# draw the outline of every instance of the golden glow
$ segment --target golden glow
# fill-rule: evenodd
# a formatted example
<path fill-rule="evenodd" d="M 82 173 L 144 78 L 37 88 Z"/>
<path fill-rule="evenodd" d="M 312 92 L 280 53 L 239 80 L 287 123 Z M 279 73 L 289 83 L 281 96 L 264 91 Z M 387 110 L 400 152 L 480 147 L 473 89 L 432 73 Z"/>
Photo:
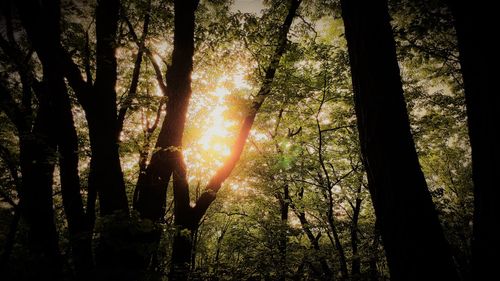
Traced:
<path fill-rule="evenodd" d="M 229 155 L 229 148 L 225 145 L 216 141 L 229 137 L 230 133 L 229 129 L 234 123 L 224 119 L 224 113 L 227 109 L 227 107 L 223 105 L 216 105 L 207 117 L 209 125 L 208 126 L 201 137 L 198 142 L 203 148 L 205 150 L 213 150 L 213 152 L 226 154 L 224 156 Z"/>
<path fill-rule="evenodd" d="M 245 80 L 247 69 L 237 65 L 230 71 L 223 73 L 215 79 L 208 80 L 202 73 L 193 73 L 192 77 L 193 81 L 193 94 L 188 114 L 190 122 L 187 125 L 183 152 L 190 175 L 194 175 L 199 180 L 207 180 L 224 162 L 231 153 L 231 147 L 238 132 L 241 120 L 229 117 L 234 115 L 231 108 L 234 95 L 241 95 L 242 90 L 247 90 L 251 88 L 250 84 Z"/>
<path fill-rule="evenodd" d="M 219 87 L 213 92 L 213 96 L 214 95 L 219 98 L 222 99 L 229 95 L 230 93 L 231 92 L 227 89 L 223 87 Z"/>
<path fill-rule="evenodd" d="M 241 184 L 235 183 L 231 185 L 231 189 L 234 191 L 238 191 L 236 190 L 240 189 L 240 185 Z"/>

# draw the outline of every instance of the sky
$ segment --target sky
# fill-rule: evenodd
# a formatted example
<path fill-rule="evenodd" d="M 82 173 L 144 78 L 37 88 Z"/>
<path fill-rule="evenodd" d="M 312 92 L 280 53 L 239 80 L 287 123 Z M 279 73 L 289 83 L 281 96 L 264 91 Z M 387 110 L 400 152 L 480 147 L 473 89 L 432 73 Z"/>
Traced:
<path fill-rule="evenodd" d="M 233 9 L 236 10 L 240 10 L 241 12 L 252 13 L 260 13 L 260 10 L 264 8 L 264 6 L 262 2 L 262 0 L 234 0 L 234 4 Z"/>

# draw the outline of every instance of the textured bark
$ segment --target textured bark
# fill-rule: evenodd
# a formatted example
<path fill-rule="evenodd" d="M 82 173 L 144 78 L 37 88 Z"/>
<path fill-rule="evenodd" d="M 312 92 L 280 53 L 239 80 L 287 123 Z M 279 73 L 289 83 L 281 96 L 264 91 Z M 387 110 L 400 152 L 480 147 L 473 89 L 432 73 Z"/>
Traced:
<path fill-rule="evenodd" d="M 500 133 L 496 115 L 496 109 L 499 102 L 498 88 L 495 82 L 498 76 L 498 58 L 494 55 L 497 51 L 493 41 L 487 41 L 495 31 L 494 24 L 494 9 L 492 4 L 480 5 L 467 4 L 460 1 L 448 1 L 455 19 L 461 68 L 463 79 L 467 112 L 469 135 L 471 147 L 474 191 L 474 203 L 472 253 L 472 271 L 471 280 L 487 280 L 496 274 L 496 266 L 500 261 L 498 254 L 500 250 L 495 233 L 496 225 L 500 218 L 495 201 L 500 195 L 500 187 L 496 176 L 500 168 L 498 162 L 500 155 L 498 147 Z"/>
<path fill-rule="evenodd" d="M 369 187 L 386 253 L 392 280 L 457 280 L 458 276 L 434 206 L 419 164 L 409 124 L 396 55 L 395 45 L 389 20 L 386 1 L 352 1 L 342 0 L 341 4 L 350 58 L 355 105 L 360 141 L 369 183 Z"/>

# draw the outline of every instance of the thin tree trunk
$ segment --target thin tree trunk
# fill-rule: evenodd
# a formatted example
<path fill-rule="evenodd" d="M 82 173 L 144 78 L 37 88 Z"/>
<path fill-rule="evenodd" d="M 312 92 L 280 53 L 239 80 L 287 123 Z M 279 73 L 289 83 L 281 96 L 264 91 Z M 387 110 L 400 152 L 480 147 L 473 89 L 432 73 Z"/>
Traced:
<path fill-rule="evenodd" d="M 148 5 L 144 15 L 143 28 L 141 38 L 139 39 L 138 50 L 135 61 L 133 70 L 131 83 L 129 88 L 128 93 L 122 102 L 121 106 L 118 112 L 117 121 L 117 139 L 119 142 L 120 136 L 122 132 L 126 114 L 131 105 L 133 100 L 137 94 L 137 90 L 139 83 L 141 68 L 143 57 L 145 50 L 145 43 L 148 33 L 150 18 L 151 0 L 149 0 L 147 4 Z M 126 22 L 130 24 L 129 28 L 133 30 L 131 32 L 134 36 L 133 28 L 129 22 Z"/>
<path fill-rule="evenodd" d="M 351 236 L 352 261 L 351 266 L 351 280 L 355 281 L 360 280 L 361 276 L 361 262 L 360 264 L 361 259 L 359 255 L 358 248 L 358 228 L 359 216 L 361 208 L 362 199 L 360 198 L 361 188 L 363 186 L 360 185 L 357 191 L 357 195 L 353 209 L 353 213 L 350 232 Z"/>
<path fill-rule="evenodd" d="M 283 189 L 283 196 L 279 196 L 280 208 L 280 212 L 281 216 L 280 218 L 281 222 L 279 230 L 279 238 L 278 247 L 280 255 L 279 274 L 279 280 L 284 281 L 286 280 L 286 274 L 288 270 L 287 265 L 287 250 L 288 234 L 287 236 L 288 228 L 288 215 L 290 202 L 289 189 L 288 184 L 284 184 Z"/>
<path fill-rule="evenodd" d="M 498 76 L 498 57 L 492 54 L 497 52 L 494 41 L 488 41 L 489 33 L 493 34 L 497 30 L 493 27 L 496 16 L 494 7 L 490 4 L 476 5 L 472 3 L 464 3 L 460 1 L 448 1 L 455 20 L 455 26 L 457 34 L 460 63 L 463 79 L 472 157 L 472 166 L 474 189 L 474 204 L 472 250 L 472 274 L 469 280 L 486 280 L 496 275 L 496 267 L 500 261 L 498 254 L 500 250 L 497 242 L 495 222 L 500 220 L 495 201 L 500 195 L 500 187 L 496 176 L 500 168 L 498 163 L 499 153 L 498 145 L 500 133 L 496 115 L 499 102 L 498 91 L 495 81 Z"/>
<path fill-rule="evenodd" d="M 321 267 L 321 280 L 334 280 L 334 274 L 330 268 L 326 259 L 322 256 L 319 244 L 320 233 L 315 237 L 310 229 L 309 225 L 310 225 L 306 217 L 304 212 L 296 208 L 294 204 L 291 204 L 292 209 L 299 219 L 302 228 L 309 240 L 313 249 L 316 251 L 319 256 L 319 259 Z"/>
<path fill-rule="evenodd" d="M 386 1 L 370 1 L 342 0 L 341 4 L 350 58 L 355 105 L 361 147 L 369 182 L 369 187 L 386 253 L 392 280 L 457 280 L 458 276 L 434 206 L 419 164 L 409 124 L 396 55 L 395 45 L 389 20 Z"/>

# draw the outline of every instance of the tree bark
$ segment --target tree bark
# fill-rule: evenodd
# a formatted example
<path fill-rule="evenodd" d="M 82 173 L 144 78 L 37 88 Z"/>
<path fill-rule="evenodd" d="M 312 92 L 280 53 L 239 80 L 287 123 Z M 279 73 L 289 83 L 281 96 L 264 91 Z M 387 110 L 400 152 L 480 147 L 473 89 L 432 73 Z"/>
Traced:
<path fill-rule="evenodd" d="M 369 187 L 386 253 L 392 280 L 457 280 L 458 276 L 434 206 L 419 164 L 409 124 L 399 71 L 395 48 L 386 1 L 353 1 L 341 0 L 342 12 L 349 52 L 356 113 L 361 147 L 369 182 Z"/>
<path fill-rule="evenodd" d="M 496 115 L 496 108 L 499 102 L 498 91 L 495 81 L 498 76 L 498 58 L 492 54 L 497 52 L 493 42 L 488 42 L 488 32 L 496 32 L 493 27 L 495 15 L 493 5 L 475 5 L 463 3 L 459 1 L 448 1 L 450 7 L 454 17 L 458 42 L 459 56 L 464 85 L 469 134 L 472 156 L 472 164 L 474 191 L 474 203 L 472 251 L 472 271 L 471 280 L 485 280 L 494 276 L 496 266 L 500 261 L 498 254 L 500 250 L 495 233 L 496 226 L 494 222 L 500 220 L 495 201 L 500 195 L 500 188 L 496 175 L 500 168 L 497 160 L 500 156 L 498 146 L 500 133 Z"/>

